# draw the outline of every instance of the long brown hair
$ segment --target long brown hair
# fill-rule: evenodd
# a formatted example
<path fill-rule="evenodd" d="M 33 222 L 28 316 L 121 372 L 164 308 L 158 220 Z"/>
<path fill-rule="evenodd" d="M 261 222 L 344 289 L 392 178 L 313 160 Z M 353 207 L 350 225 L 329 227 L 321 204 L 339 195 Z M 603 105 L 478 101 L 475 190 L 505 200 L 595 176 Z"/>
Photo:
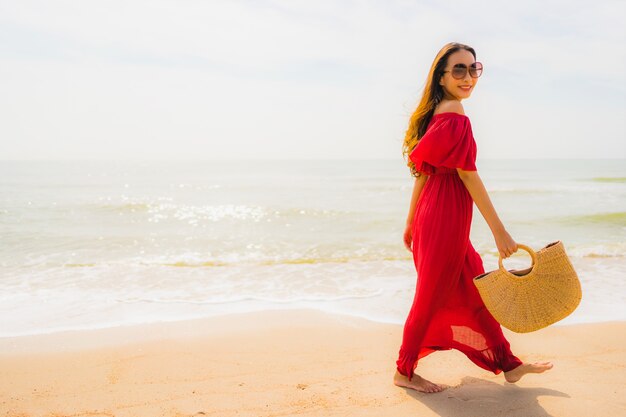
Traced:
<path fill-rule="evenodd" d="M 413 177 L 419 177 L 420 173 L 415 168 L 415 164 L 407 158 L 408 156 L 418 143 L 426 131 L 437 105 L 441 102 L 444 96 L 444 91 L 439 81 L 447 64 L 448 59 L 451 54 L 461 49 L 469 50 L 476 60 L 476 54 L 474 49 L 467 45 L 455 42 L 452 42 L 445 45 L 437 54 L 431 66 L 423 92 L 422 97 L 416 109 L 410 117 L 409 126 L 406 132 L 403 144 L 403 157 L 406 157 L 408 166 Z"/>

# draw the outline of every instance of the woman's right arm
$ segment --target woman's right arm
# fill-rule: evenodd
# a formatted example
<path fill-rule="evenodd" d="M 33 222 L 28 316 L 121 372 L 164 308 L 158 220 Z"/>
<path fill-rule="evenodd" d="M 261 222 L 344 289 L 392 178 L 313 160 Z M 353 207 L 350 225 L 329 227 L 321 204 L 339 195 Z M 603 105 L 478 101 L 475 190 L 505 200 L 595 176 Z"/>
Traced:
<path fill-rule="evenodd" d="M 422 190 L 428 178 L 428 175 L 422 173 L 419 177 L 415 178 L 413 190 L 408 214 L 406 221 L 404 236 L 404 243 L 406 248 L 410 251 L 412 250 L 412 234 L 412 222 L 414 217 L 418 199 L 419 199 Z"/>
<path fill-rule="evenodd" d="M 512 238 L 506 230 L 503 224 L 499 218 L 482 181 L 477 171 L 465 171 L 457 168 L 460 177 L 476 205 L 485 219 L 492 232 L 497 247 L 501 257 L 506 258 L 518 250 L 517 244 Z"/>

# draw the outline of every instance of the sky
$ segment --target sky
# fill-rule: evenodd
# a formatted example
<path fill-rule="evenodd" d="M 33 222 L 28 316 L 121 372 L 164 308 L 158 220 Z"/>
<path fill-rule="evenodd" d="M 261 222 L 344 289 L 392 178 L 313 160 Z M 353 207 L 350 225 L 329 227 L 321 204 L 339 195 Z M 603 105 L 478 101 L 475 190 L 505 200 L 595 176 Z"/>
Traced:
<path fill-rule="evenodd" d="M 442 46 L 453 41 L 471 45 L 485 68 L 470 98 L 461 102 L 471 121 L 480 159 L 539 158 L 626 158 L 626 58 L 625 1 L 608 1 L 409 1 L 187 0 L 29 1 L 0 0 L 0 160 L 94 159 L 195 160 L 224 159 L 402 159 L 402 145 L 409 118 L 420 99 L 431 63 Z"/>

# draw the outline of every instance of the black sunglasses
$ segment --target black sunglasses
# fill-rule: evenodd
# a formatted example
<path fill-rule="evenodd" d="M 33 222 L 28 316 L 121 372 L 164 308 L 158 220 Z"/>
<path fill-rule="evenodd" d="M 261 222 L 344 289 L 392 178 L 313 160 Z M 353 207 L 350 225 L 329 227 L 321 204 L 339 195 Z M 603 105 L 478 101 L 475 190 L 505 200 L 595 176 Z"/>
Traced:
<path fill-rule="evenodd" d="M 457 79 L 461 79 L 465 77 L 467 73 L 468 69 L 465 64 L 457 64 L 450 70 L 443 71 L 443 73 L 450 72 L 453 78 Z M 475 62 L 469 66 L 469 71 L 471 78 L 477 78 L 481 76 L 483 70 L 483 66 L 481 62 Z"/>

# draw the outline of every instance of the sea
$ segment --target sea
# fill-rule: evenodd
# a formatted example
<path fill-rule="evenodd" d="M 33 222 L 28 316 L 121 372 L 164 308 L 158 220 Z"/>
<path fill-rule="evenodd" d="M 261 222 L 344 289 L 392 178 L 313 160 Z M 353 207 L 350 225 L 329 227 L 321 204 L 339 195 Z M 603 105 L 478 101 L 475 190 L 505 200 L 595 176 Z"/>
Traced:
<path fill-rule="evenodd" d="M 7 337 L 180 320 L 266 310 L 313 309 L 365 318 L 377 322 L 403 324 L 411 306 L 417 277 L 411 253 L 405 248 L 402 239 L 414 182 L 403 160 L 386 160 L 60 161 L 0 161 L 0 337 Z M 477 160 L 478 170 L 500 219 L 515 241 L 537 250 L 554 241 L 562 241 L 581 282 L 584 297 L 576 311 L 555 325 L 626 320 L 626 159 L 591 159 Z M 498 254 L 494 239 L 478 208 L 474 206 L 470 240 L 483 259 L 486 271 L 498 269 Z M 507 269 L 530 267 L 530 255 L 522 249 L 502 262 Z"/>

